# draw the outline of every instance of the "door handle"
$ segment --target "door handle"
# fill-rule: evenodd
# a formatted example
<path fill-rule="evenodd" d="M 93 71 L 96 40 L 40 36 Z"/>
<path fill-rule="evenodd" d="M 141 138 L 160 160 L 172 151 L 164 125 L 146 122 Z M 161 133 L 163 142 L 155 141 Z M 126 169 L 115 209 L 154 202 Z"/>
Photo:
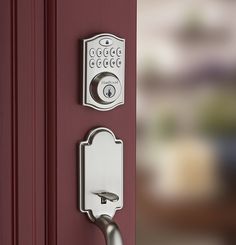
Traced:
<path fill-rule="evenodd" d="M 95 220 L 95 224 L 100 228 L 104 235 L 106 242 L 107 245 L 123 245 L 123 243 L 120 231 L 118 226 L 112 219 L 112 218 L 107 215 L 102 215 L 97 219 Z"/>
<path fill-rule="evenodd" d="M 123 244 L 121 234 L 118 225 L 114 222 L 110 216 L 106 215 L 101 215 L 100 217 L 95 220 L 95 223 L 101 230 L 102 231 L 105 238 L 106 242 L 107 245 L 121 245 Z M 104 204 L 108 201 L 114 202 L 119 200 L 119 196 L 113 193 L 109 192 L 102 192 L 98 193 L 94 193 L 97 195 L 101 198 L 101 203 Z"/>
<path fill-rule="evenodd" d="M 93 130 L 88 135 L 87 140 L 80 143 L 78 152 L 79 156 L 79 207 L 81 212 L 87 213 L 88 217 L 100 228 L 105 238 L 107 245 L 121 245 L 123 244 L 120 230 L 118 226 L 113 220 L 116 210 L 122 209 L 123 205 L 123 142 L 115 137 L 114 133 L 110 130 L 106 128 L 101 127 Z"/>

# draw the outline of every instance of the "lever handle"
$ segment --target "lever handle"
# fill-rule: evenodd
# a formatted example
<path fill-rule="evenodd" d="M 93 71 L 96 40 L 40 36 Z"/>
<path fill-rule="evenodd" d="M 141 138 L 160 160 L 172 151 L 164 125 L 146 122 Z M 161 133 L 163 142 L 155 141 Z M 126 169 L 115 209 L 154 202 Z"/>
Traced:
<path fill-rule="evenodd" d="M 96 222 L 95 223 L 101 230 L 102 231 L 106 241 L 106 245 L 123 245 L 123 243 L 120 231 L 118 225 L 114 222 L 110 216 L 106 215 L 102 215 L 94 221 Z"/>
<path fill-rule="evenodd" d="M 103 214 L 105 215 L 102 215 L 96 219 L 95 218 L 95 223 L 102 231 L 106 240 L 106 244 L 109 245 L 121 245 L 123 244 L 121 234 L 118 225 L 114 222 L 110 216 Z M 106 204 L 107 202 L 107 200 L 113 202 L 117 201 L 119 200 L 119 196 L 114 193 L 103 191 L 105 192 L 101 192 L 93 193 L 97 195 L 101 198 L 101 202 L 102 204 Z"/>

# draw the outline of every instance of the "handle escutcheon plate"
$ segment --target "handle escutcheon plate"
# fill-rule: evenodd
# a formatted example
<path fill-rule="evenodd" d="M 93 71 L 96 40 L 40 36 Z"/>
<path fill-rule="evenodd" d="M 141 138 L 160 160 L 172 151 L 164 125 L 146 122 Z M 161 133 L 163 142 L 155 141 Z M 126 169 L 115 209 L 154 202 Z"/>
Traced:
<path fill-rule="evenodd" d="M 94 221 L 103 215 L 107 215 L 112 218 L 117 210 L 123 208 L 123 142 L 115 137 L 114 133 L 110 130 L 103 127 L 99 127 L 90 132 L 86 140 L 81 142 L 79 146 L 79 172 L 80 182 L 79 191 L 80 189 L 79 198 L 80 196 L 79 205 L 80 211 L 87 213 L 90 219 Z"/>

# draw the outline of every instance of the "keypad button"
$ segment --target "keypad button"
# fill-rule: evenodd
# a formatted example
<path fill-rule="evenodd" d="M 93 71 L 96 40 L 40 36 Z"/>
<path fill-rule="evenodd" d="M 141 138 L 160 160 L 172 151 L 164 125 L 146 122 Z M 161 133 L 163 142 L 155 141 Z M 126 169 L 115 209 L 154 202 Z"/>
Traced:
<path fill-rule="evenodd" d="M 119 55 L 119 58 L 122 54 L 122 49 L 121 48 L 117 48 L 117 52 L 116 50 L 117 54 L 118 57 Z"/>
<path fill-rule="evenodd" d="M 96 67 L 95 66 L 95 60 L 93 59 L 91 59 L 89 63 L 89 66 L 92 68 Z"/>
<path fill-rule="evenodd" d="M 92 47 L 89 51 L 89 55 L 92 57 L 96 56 L 95 55 L 95 51 Z"/>
<path fill-rule="evenodd" d="M 104 64 L 103 64 L 106 69 L 109 65 L 109 60 L 108 59 L 104 59 Z"/>
<path fill-rule="evenodd" d="M 117 65 L 117 67 L 120 67 L 122 63 L 121 59 L 117 59 L 117 63 L 116 61 Z"/>
<path fill-rule="evenodd" d="M 110 53 L 113 58 L 116 54 L 116 50 L 113 48 L 112 47 Z"/>
<path fill-rule="evenodd" d="M 100 68 L 102 67 L 102 61 L 103 60 L 99 59 L 97 61 L 97 67 Z"/>
<path fill-rule="evenodd" d="M 113 69 L 115 66 L 116 62 L 114 58 L 112 58 L 110 62 L 110 65 Z"/>
<path fill-rule="evenodd" d="M 102 49 L 98 48 L 97 51 L 97 56 L 100 57 L 102 56 Z"/>
<path fill-rule="evenodd" d="M 104 46 L 108 46 L 112 45 L 112 40 L 109 38 L 104 38 L 99 41 L 100 45 Z"/>
<path fill-rule="evenodd" d="M 105 48 L 103 54 L 104 52 L 104 56 L 107 57 L 109 54 L 109 49 L 107 48 Z"/>

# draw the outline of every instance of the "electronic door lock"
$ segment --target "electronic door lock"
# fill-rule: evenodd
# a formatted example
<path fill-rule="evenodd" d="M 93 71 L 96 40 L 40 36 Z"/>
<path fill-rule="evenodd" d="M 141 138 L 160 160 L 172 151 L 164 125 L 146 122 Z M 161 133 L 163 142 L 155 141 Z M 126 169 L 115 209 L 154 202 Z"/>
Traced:
<path fill-rule="evenodd" d="M 124 88 L 125 80 L 124 82 L 125 74 L 125 40 L 111 34 L 100 34 L 88 39 L 83 39 L 83 95 L 82 102 L 84 106 L 88 106 L 93 108 L 97 110 L 104 111 L 110 110 L 120 105 L 124 104 Z"/>

